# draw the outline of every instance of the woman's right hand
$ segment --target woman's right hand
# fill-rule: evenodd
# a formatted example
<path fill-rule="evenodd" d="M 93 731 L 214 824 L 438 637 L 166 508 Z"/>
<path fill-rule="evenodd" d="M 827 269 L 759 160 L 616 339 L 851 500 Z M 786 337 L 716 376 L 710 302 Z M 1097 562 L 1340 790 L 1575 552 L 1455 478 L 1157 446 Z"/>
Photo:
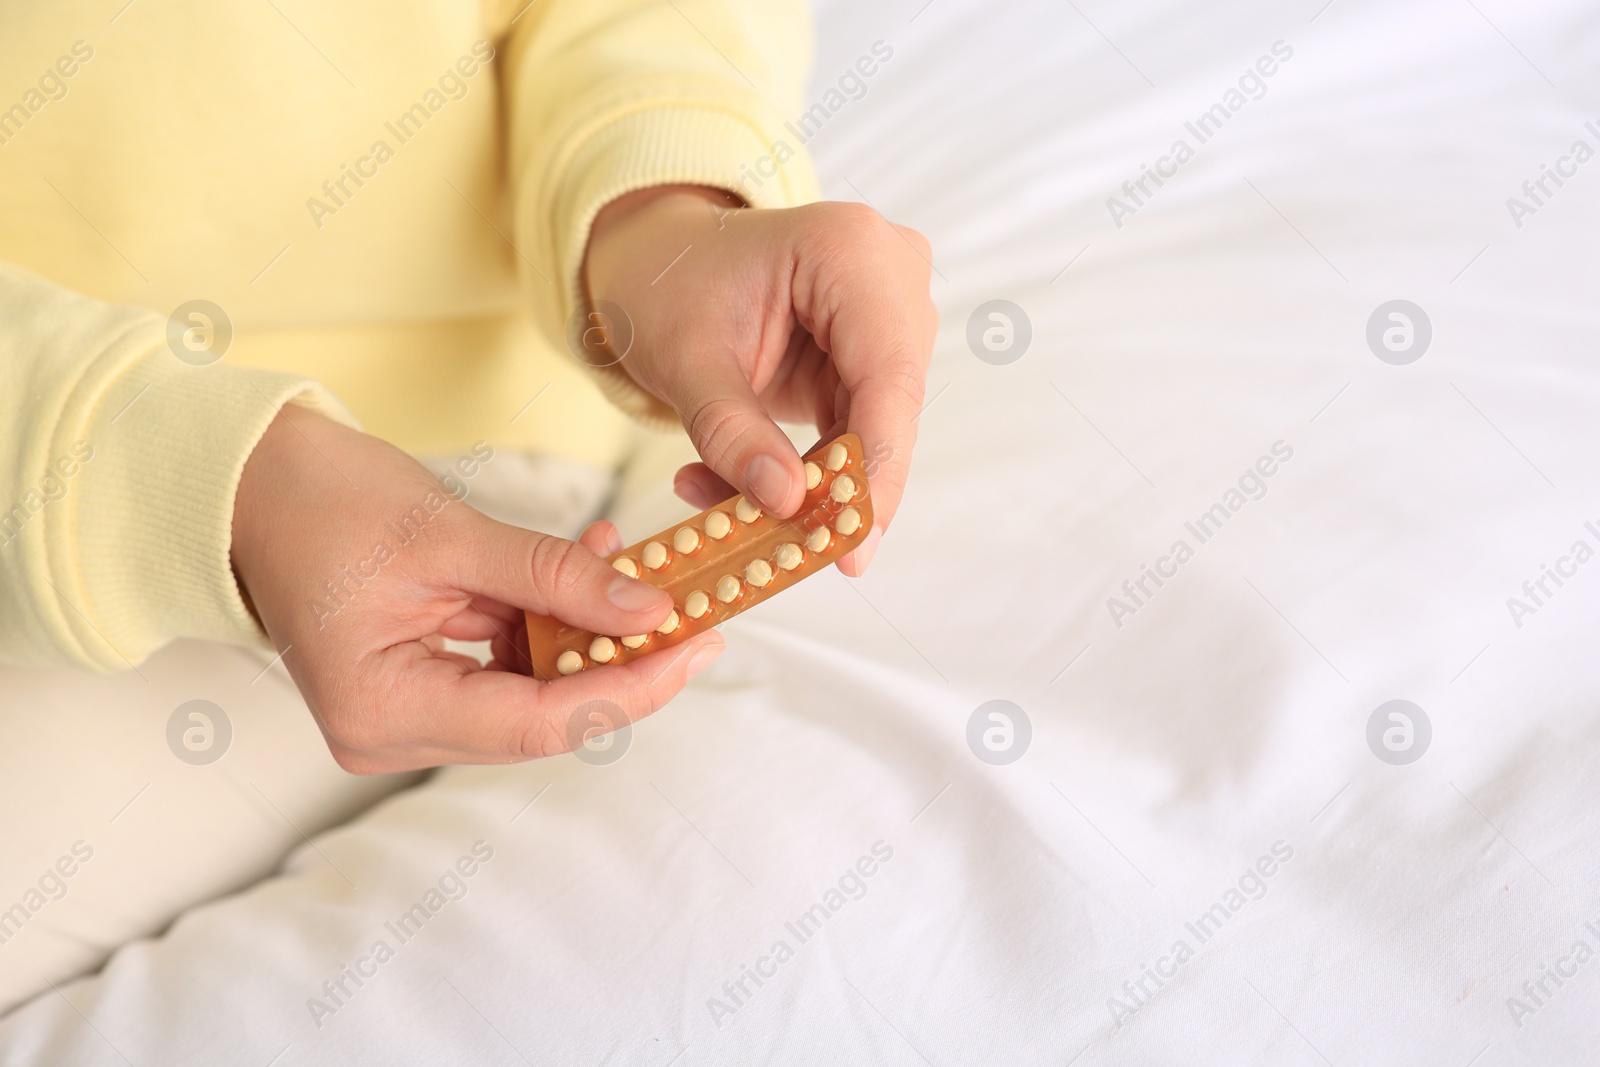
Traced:
<path fill-rule="evenodd" d="M 616 572 L 599 556 L 622 548 L 614 526 L 594 523 L 576 543 L 495 522 L 453 497 L 439 480 L 399 449 L 293 404 L 279 413 L 246 463 L 235 504 L 232 559 L 238 578 L 341 766 L 354 773 L 385 773 L 444 764 L 513 762 L 565 752 L 575 744 L 569 722 L 593 701 L 609 701 L 629 723 L 658 709 L 719 655 L 725 643 L 714 630 L 633 661 L 547 682 L 529 677 L 523 609 L 606 634 L 649 633 L 666 618 L 672 602 L 661 590 Z M 494 659 L 488 666 L 443 648 L 443 639 L 490 640 Z"/>

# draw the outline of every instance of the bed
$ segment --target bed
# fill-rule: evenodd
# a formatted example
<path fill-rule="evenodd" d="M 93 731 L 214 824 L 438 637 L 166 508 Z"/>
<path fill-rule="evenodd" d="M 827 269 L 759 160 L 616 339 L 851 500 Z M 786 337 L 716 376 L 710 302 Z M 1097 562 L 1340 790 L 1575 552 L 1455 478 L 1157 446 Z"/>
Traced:
<path fill-rule="evenodd" d="M 808 137 L 829 197 L 865 201 L 932 238 L 942 322 L 911 490 L 869 576 L 854 583 L 831 571 L 726 627 L 730 651 L 668 708 L 602 749 L 515 767 L 447 769 L 294 851 L 273 878 L 187 912 L 169 929 L 0 1020 L 4 1064 L 1010 1064 L 1547 1064 L 1593 1062 L 1600 1033 L 1600 561 L 1599 163 L 1593 73 L 1600 61 L 1600 15 L 1578 2 L 1151 2 L 830 2 L 822 5 Z M 614 511 L 630 541 L 685 513 L 669 492 L 677 444 L 642 449 Z"/>

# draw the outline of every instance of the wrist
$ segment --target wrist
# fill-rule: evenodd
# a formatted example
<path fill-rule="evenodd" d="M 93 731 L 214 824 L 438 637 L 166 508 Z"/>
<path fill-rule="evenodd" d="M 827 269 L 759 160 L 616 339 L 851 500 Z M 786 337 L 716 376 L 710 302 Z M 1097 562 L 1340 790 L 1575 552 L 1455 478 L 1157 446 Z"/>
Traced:
<path fill-rule="evenodd" d="M 235 495 L 230 554 L 232 569 L 245 604 L 260 625 L 266 626 L 259 607 L 274 539 L 297 536 L 282 526 L 292 494 L 316 493 L 321 472 L 305 468 L 307 454 L 321 464 L 312 448 L 328 449 L 315 443 L 325 428 L 339 425 L 312 410 L 286 403 L 277 413 L 246 460 Z"/>
<path fill-rule="evenodd" d="M 707 210 L 702 205 L 708 205 L 719 210 L 736 210 L 748 207 L 743 200 L 729 191 L 707 186 L 679 184 L 646 187 L 626 193 L 609 202 L 598 212 L 590 229 L 589 248 L 593 250 L 594 245 L 620 226 L 658 208 L 688 205 Z"/>
<path fill-rule="evenodd" d="M 621 309 L 631 336 L 636 318 L 651 319 L 653 302 L 663 294 L 654 285 L 705 231 L 721 228 L 727 215 L 744 207 L 744 202 L 729 192 L 712 187 L 682 184 L 653 186 L 629 192 L 607 203 L 597 214 L 591 227 L 580 271 L 580 305 L 594 311 L 607 303 Z M 648 424 L 668 425 L 677 421 L 670 402 L 653 381 L 645 365 L 649 360 L 622 358 L 607 349 L 594 364 L 606 394 Z"/>
<path fill-rule="evenodd" d="M 591 226 L 580 273 L 585 296 L 591 300 L 602 299 L 627 257 L 627 247 L 656 227 L 689 224 L 696 220 L 696 213 L 703 214 L 707 222 L 720 221 L 727 213 L 745 208 L 745 202 L 730 192 L 712 187 L 693 185 L 660 185 L 636 190 L 610 201 L 597 214 Z"/>

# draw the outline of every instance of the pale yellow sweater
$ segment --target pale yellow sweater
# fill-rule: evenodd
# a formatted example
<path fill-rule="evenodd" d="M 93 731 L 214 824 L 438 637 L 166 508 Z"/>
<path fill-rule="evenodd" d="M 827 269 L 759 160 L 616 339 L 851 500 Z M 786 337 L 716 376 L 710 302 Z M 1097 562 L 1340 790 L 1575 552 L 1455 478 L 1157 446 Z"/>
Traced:
<path fill-rule="evenodd" d="M 619 377 L 591 380 L 562 349 L 589 224 L 605 202 L 636 188 L 682 181 L 731 189 L 761 208 L 812 200 L 816 183 L 784 120 L 797 112 L 810 45 L 809 16 L 800 0 L 444 0 L 423 4 L 306 0 L 61 0 L 0 8 L 0 660 L 125 669 L 178 635 L 247 643 L 265 639 L 245 609 L 228 564 L 234 496 L 245 459 L 281 404 L 294 401 L 351 421 L 416 453 L 448 453 L 481 438 L 502 449 L 540 449 L 599 464 L 615 463 L 627 439 L 622 410 L 647 415 L 651 402 Z"/>

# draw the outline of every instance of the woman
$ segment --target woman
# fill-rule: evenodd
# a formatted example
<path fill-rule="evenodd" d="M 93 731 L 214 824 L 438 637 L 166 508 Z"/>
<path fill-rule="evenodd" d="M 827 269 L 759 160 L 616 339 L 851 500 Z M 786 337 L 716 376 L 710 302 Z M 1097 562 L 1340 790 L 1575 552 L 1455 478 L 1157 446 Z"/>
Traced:
<path fill-rule="evenodd" d="M 861 573 L 904 488 L 934 329 L 927 242 L 860 205 L 815 203 L 815 181 L 785 119 L 800 113 L 810 27 L 803 5 L 730 0 L 451 2 L 403 12 L 377 5 L 114 3 L 15 7 L 0 18 L 0 63 L 15 100 L 0 100 L 0 345 L 8 378 L 0 399 L 0 650 L 10 707 L 0 719 L 0 812 L 7 821 L 0 866 L 19 896 L 0 901 L 0 1008 L 97 963 L 123 940 L 157 929 L 185 906 L 264 874 L 290 845 L 405 781 L 350 778 L 458 762 L 507 762 L 563 751 L 573 709 L 604 698 L 633 720 L 660 707 L 722 649 L 714 632 L 630 664 L 545 684 L 519 669 L 517 620 L 526 608 L 607 633 L 647 632 L 668 613 L 665 595 L 610 570 L 597 555 L 621 546 L 608 522 L 561 540 L 597 508 L 632 438 L 626 420 L 685 427 L 703 461 L 678 472 L 678 493 L 698 507 L 738 491 L 787 516 L 803 495 L 798 455 L 773 419 L 815 422 L 820 433 L 855 430 L 883 456 L 873 487 L 878 529 L 843 569 Z M 240 724 L 236 758 L 197 778 L 228 707 Z M 543 534 L 489 519 L 464 498 L 521 516 L 543 516 Z M 333 759 L 318 755 L 279 663 L 302 695 Z M 444 649 L 444 639 L 491 641 L 489 665 Z M 179 712 L 203 696 L 216 713 Z M 214 643 L 274 650 L 250 657 Z"/>

